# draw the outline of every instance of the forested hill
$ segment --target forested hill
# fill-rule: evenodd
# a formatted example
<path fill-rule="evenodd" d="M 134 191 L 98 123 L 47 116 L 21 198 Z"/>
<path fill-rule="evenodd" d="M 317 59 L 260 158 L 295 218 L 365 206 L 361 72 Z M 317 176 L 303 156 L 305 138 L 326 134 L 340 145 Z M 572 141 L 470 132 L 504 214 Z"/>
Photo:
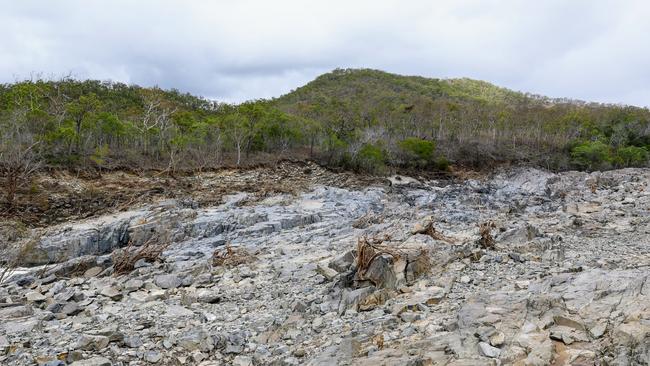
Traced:
<path fill-rule="evenodd" d="M 365 144 L 368 150 L 381 150 L 384 157 L 387 153 L 389 161 L 399 164 L 413 163 L 412 154 L 404 154 L 404 145 L 417 143 L 413 138 L 434 142 L 437 158 L 444 158 L 456 163 L 483 165 L 490 162 L 519 161 L 554 169 L 604 169 L 614 167 L 645 164 L 647 159 L 646 149 L 650 143 L 649 131 L 650 113 L 647 109 L 630 106 L 608 105 L 565 99 L 556 99 L 513 91 L 482 81 L 467 79 L 432 79 L 414 76 L 402 76 L 375 70 L 335 70 L 274 101 L 276 106 L 289 114 L 317 121 L 328 130 L 324 142 L 332 147 Z"/>
<path fill-rule="evenodd" d="M 548 98 L 516 92 L 481 81 L 466 79 L 435 79 L 396 75 L 374 70 L 338 70 L 324 75 L 288 94 L 271 100 L 257 100 L 235 105 L 220 103 L 176 91 L 141 87 L 110 82 L 65 80 L 36 80 L 0 85 L 0 165 L 4 179 L 15 185 L 36 168 L 45 166 L 96 170 L 120 168 L 163 169 L 169 172 L 262 162 L 277 158 L 314 159 L 326 164 L 377 173 L 387 172 L 395 166 L 426 170 L 445 169 L 449 164 L 482 165 L 503 162 L 522 162 L 555 169 L 597 169 L 646 164 L 650 137 L 650 113 L 647 109 Z"/>

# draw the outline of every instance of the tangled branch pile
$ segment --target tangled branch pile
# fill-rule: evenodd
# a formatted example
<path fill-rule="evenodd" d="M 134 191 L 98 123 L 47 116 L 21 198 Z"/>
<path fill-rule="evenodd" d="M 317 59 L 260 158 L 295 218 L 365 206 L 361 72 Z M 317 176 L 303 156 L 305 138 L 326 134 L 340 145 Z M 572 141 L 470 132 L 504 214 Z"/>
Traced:
<path fill-rule="evenodd" d="M 162 253 L 167 249 L 171 242 L 160 237 L 156 237 L 150 239 L 141 246 L 134 245 L 132 240 L 125 248 L 113 252 L 112 257 L 114 272 L 116 274 L 121 274 L 128 273 L 134 270 L 135 263 L 142 259 L 148 262 L 154 262 L 159 260 Z"/>

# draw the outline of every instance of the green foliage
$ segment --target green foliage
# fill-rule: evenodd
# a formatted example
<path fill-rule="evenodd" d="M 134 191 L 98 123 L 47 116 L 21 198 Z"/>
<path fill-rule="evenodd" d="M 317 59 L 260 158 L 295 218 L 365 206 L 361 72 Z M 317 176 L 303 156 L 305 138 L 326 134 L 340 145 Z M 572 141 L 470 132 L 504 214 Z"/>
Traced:
<path fill-rule="evenodd" d="M 104 145 L 97 147 L 94 152 L 90 157 L 90 158 L 93 162 L 99 166 L 101 166 L 106 163 L 105 162 L 106 158 L 109 156 L 110 150 L 107 144 L 104 144 Z"/>
<path fill-rule="evenodd" d="M 354 162 L 358 170 L 379 174 L 385 172 L 386 166 L 386 154 L 380 146 L 373 144 L 364 144 L 357 154 Z"/>
<path fill-rule="evenodd" d="M 598 140 L 594 141 L 589 141 L 581 143 L 576 146 L 570 151 L 575 164 L 580 167 L 590 170 L 604 168 L 612 161 L 611 148 L 610 146 Z"/>
<path fill-rule="evenodd" d="M 10 145 L 20 133 L 38 142 L 38 153 L 49 164 L 78 168 L 104 166 L 110 163 L 148 168 L 219 166 L 223 164 L 254 162 L 256 153 L 265 156 L 317 159 L 326 163 L 364 171 L 383 172 L 391 165 L 409 165 L 416 168 L 447 170 L 450 164 L 477 164 L 506 161 L 524 161 L 550 168 L 604 169 L 613 166 L 642 166 L 648 157 L 645 147 L 650 146 L 650 111 L 640 108 L 579 102 L 563 99 L 552 99 L 513 91 L 481 81 L 466 79 L 434 79 L 412 76 L 402 76 L 374 70 L 337 69 L 277 99 L 254 100 L 235 105 L 214 102 L 177 91 L 90 80 L 36 80 L 0 85 L 0 134 Z"/>
<path fill-rule="evenodd" d="M 449 160 L 444 157 L 440 157 L 436 160 L 435 164 L 436 168 L 441 171 L 449 171 L 450 169 L 450 164 Z"/>
<path fill-rule="evenodd" d="M 616 161 L 618 165 L 623 166 L 642 166 L 646 164 L 648 159 L 648 151 L 645 147 L 627 146 L 618 149 L 616 153 Z"/>
<path fill-rule="evenodd" d="M 435 145 L 433 142 L 414 137 L 410 137 L 399 142 L 399 147 L 409 160 L 410 165 L 421 166 L 427 166 L 433 161 L 434 155 Z"/>

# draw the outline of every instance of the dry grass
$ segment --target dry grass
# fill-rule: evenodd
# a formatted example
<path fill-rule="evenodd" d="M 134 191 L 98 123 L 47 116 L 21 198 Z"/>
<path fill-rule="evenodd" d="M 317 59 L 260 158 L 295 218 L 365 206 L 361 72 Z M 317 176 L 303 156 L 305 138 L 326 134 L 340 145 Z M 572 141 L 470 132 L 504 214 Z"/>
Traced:
<path fill-rule="evenodd" d="M 212 264 L 216 267 L 221 266 L 229 268 L 239 266 L 239 265 L 251 262 L 254 258 L 248 251 L 243 248 L 239 247 L 234 247 L 230 245 L 227 245 L 223 248 L 221 248 L 214 251 L 212 257 Z"/>

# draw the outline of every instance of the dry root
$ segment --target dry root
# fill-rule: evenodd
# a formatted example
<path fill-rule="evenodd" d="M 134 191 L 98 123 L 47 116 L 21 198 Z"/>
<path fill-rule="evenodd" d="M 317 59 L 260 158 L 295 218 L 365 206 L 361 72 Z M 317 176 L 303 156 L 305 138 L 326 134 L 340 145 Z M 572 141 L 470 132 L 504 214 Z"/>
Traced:
<path fill-rule="evenodd" d="M 493 222 L 490 221 L 479 224 L 479 232 L 481 237 L 479 240 L 479 244 L 481 248 L 488 249 L 493 249 L 495 246 L 495 241 L 491 233 L 492 229 L 496 228 L 496 226 Z"/>
<path fill-rule="evenodd" d="M 431 238 L 449 243 L 454 243 L 454 240 L 451 238 L 446 236 L 440 232 L 436 230 L 434 226 L 432 221 L 429 221 L 426 226 L 420 230 L 419 230 L 414 233 L 418 234 L 422 234 L 430 236 Z"/>
<path fill-rule="evenodd" d="M 213 252 L 212 261 L 213 266 L 233 267 L 250 262 L 253 258 L 251 254 L 243 248 L 226 245 L 224 248 L 218 249 Z"/>

